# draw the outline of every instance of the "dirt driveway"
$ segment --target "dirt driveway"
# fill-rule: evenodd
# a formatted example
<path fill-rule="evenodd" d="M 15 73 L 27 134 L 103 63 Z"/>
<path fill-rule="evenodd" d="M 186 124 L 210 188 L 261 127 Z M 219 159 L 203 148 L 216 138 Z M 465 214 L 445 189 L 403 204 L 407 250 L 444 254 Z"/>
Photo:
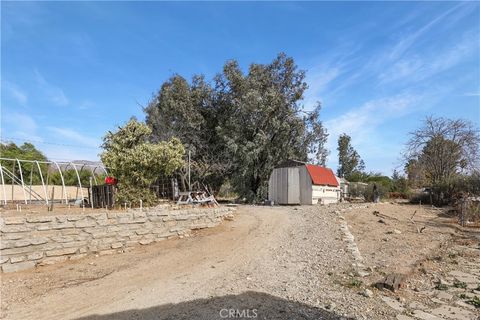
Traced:
<path fill-rule="evenodd" d="M 343 238 L 340 210 L 343 206 L 267 207 L 243 206 L 236 211 L 234 221 L 224 221 L 219 227 L 194 233 L 191 237 L 171 240 L 138 248 L 122 254 L 87 258 L 57 265 L 41 267 L 33 271 L 2 275 L 2 316 L 6 319 L 201 319 L 374 319 L 394 319 L 400 313 L 380 299 L 384 293 L 374 290 L 373 295 L 364 295 L 367 284 L 358 279 L 352 266 L 354 261 Z M 363 222 L 352 222 L 354 234 Z M 363 210 L 370 216 L 372 208 Z M 360 250 L 364 246 L 360 238 Z"/>
<path fill-rule="evenodd" d="M 319 215 L 312 206 L 309 211 L 302 208 L 274 208 L 249 206 L 239 208 L 233 221 L 226 221 L 219 227 L 199 232 L 190 238 L 178 239 L 139 248 L 123 254 L 89 258 L 58 265 L 42 267 L 34 271 L 2 275 L 2 302 L 3 316 L 7 319 L 158 319 L 221 319 L 233 310 L 245 318 L 255 316 L 261 319 L 291 319 L 295 314 L 302 318 L 316 319 L 320 318 L 335 319 L 340 317 L 335 308 L 341 305 L 344 298 L 333 281 L 335 273 L 342 272 L 335 261 L 348 266 L 348 257 L 342 252 L 343 246 L 334 219 Z M 327 299 L 330 288 L 340 300 L 334 303 L 335 295 Z M 337 245 L 333 246 L 323 242 L 325 237 Z"/>

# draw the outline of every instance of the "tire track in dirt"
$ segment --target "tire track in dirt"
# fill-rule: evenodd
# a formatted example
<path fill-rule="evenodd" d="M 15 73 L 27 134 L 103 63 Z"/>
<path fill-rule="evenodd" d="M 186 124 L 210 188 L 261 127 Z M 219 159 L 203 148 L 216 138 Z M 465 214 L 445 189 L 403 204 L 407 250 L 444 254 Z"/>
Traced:
<path fill-rule="evenodd" d="M 145 308 L 160 304 L 173 303 L 190 299 L 202 298 L 219 290 L 213 285 L 224 280 L 234 270 L 238 272 L 246 267 L 252 256 L 259 254 L 264 243 L 275 243 L 279 230 L 286 226 L 287 216 L 283 211 L 258 209 L 263 213 L 257 214 L 240 209 L 234 222 L 225 221 L 222 226 L 202 232 L 196 237 L 175 240 L 167 244 L 158 243 L 149 248 L 150 254 L 127 266 L 116 270 L 103 278 L 78 284 L 73 287 L 62 288 L 50 291 L 45 296 L 29 298 L 28 302 L 10 305 L 6 319 L 31 319 L 74 318 L 95 313 L 108 313 L 133 308 Z M 110 264 L 114 264 L 115 260 L 136 259 L 134 251 L 120 255 L 109 256 Z M 72 267 L 77 268 L 91 260 L 73 262 Z M 55 274 L 55 267 L 44 270 Z"/>

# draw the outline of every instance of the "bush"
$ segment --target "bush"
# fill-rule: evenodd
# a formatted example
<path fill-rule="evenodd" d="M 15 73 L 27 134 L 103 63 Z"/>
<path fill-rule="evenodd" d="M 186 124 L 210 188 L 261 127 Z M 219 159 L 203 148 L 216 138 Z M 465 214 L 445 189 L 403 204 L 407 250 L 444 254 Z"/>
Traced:
<path fill-rule="evenodd" d="M 374 184 L 377 185 L 377 189 L 381 198 L 407 199 L 411 196 L 411 192 L 408 187 L 408 183 L 406 179 L 395 172 L 392 178 L 376 173 L 370 172 L 372 173 L 357 173 L 354 179 L 367 183 L 367 185 L 357 182 L 351 182 L 349 189 L 350 196 L 355 197 L 363 196 L 366 201 L 373 201 L 373 188 Z"/>
<path fill-rule="evenodd" d="M 356 198 L 359 197 L 363 197 L 365 191 L 367 187 L 367 184 L 362 183 L 358 182 L 350 182 L 349 189 L 348 187 L 348 192 L 351 198 L 352 197 Z"/>
<path fill-rule="evenodd" d="M 229 180 L 227 180 L 227 181 L 223 183 L 218 192 L 216 196 L 221 199 L 234 199 L 238 197 L 238 195 L 235 191 Z"/>
<path fill-rule="evenodd" d="M 142 200 L 142 205 L 148 206 L 156 203 L 157 197 L 154 191 L 149 188 L 135 186 L 131 186 L 127 184 L 124 184 L 119 187 L 115 193 L 115 197 L 116 205 L 123 207 L 124 203 L 125 203 L 129 206 L 135 207 L 140 205 L 140 200 Z"/>
<path fill-rule="evenodd" d="M 426 192 L 415 192 L 417 193 L 413 193 L 410 197 L 410 203 L 415 204 L 431 204 L 431 201 L 430 194 Z"/>
<path fill-rule="evenodd" d="M 451 186 L 453 193 L 467 193 L 471 195 L 480 195 L 480 173 L 475 173 L 471 175 L 460 175 L 455 177 L 452 181 Z"/>
<path fill-rule="evenodd" d="M 366 201 L 373 201 L 374 195 L 373 196 L 373 192 L 374 184 L 375 186 L 376 184 L 378 193 L 381 199 L 386 197 L 388 192 L 388 188 L 383 185 L 384 184 L 378 183 L 369 183 L 366 187 L 363 193 L 363 195 Z"/>
<path fill-rule="evenodd" d="M 477 172 L 471 175 L 457 175 L 447 181 L 435 184 L 430 188 L 430 192 L 426 192 L 417 196 L 414 200 L 417 202 L 422 199 L 422 203 L 434 204 L 440 206 L 451 204 L 459 197 L 462 195 L 480 195 L 480 176 Z"/>
<path fill-rule="evenodd" d="M 114 133 L 109 132 L 105 137 L 103 146 L 104 151 L 101 155 L 102 162 L 106 165 L 119 181 L 118 186 L 118 192 L 115 196 L 118 203 L 127 202 L 133 204 L 138 204 L 141 199 L 145 205 L 152 205 L 156 200 L 154 193 L 150 190 L 150 186 L 157 180 L 159 176 L 166 176 L 170 175 L 184 164 L 182 159 L 184 152 L 184 148 L 178 139 L 174 138 L 167 142 L 151 143 L 147 141 L 151 133 L 150 127 L 132 118 L 127 124 Z"/>
<path fill-rule="evenodd" d="M 388 195 L 388 198 L 393 199 L 409 199 L 409 195 L 408 193 L 400 192 L 390 192 L 386 195 Z"/>

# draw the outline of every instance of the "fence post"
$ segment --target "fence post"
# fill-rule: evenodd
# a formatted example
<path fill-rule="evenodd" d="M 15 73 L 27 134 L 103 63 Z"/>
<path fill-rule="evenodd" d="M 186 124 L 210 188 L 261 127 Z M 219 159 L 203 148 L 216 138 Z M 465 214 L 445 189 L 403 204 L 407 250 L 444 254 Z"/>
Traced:
<path fill-rule="evenodd" d="M 54 186 L 52 186 L 51 199 L 49 207 L 48 206 L 48 211 L 53 211 L 54 195 Z"/>
<path fill-rule="evenodd" d="M 94 209 L 93 198 L 93 190 L 92 177 L 89 177 L 89 182 L 90 186 L 89 193 L 89 199 L 91 206 L 92 209 Z"/>

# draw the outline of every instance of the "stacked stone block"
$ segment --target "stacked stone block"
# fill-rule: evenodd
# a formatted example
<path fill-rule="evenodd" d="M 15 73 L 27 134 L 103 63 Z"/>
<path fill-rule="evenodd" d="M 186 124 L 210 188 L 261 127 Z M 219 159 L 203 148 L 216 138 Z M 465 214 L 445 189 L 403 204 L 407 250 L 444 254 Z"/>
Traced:
<path fill-rule="evenodd" d="M 0 218 L 0 264 L 3 272 L 12 272 L 32 268 L 38 265 L 46 265 L 73 259 L 78 259 L 90 254 L 110 254 L 123 251 L 127 248 L 139 245 L 145 245 L 162 240 L 187 234 L 192 230 L 216 226 L 234 209 L 230 208 L 219 208 L 172 210 L 161 208 L 152 208 L 141 210 L 132 210 L 124 212 L 110 212 L 69 215 L 48 215 L 42 216 L 35 214 Z"/>

